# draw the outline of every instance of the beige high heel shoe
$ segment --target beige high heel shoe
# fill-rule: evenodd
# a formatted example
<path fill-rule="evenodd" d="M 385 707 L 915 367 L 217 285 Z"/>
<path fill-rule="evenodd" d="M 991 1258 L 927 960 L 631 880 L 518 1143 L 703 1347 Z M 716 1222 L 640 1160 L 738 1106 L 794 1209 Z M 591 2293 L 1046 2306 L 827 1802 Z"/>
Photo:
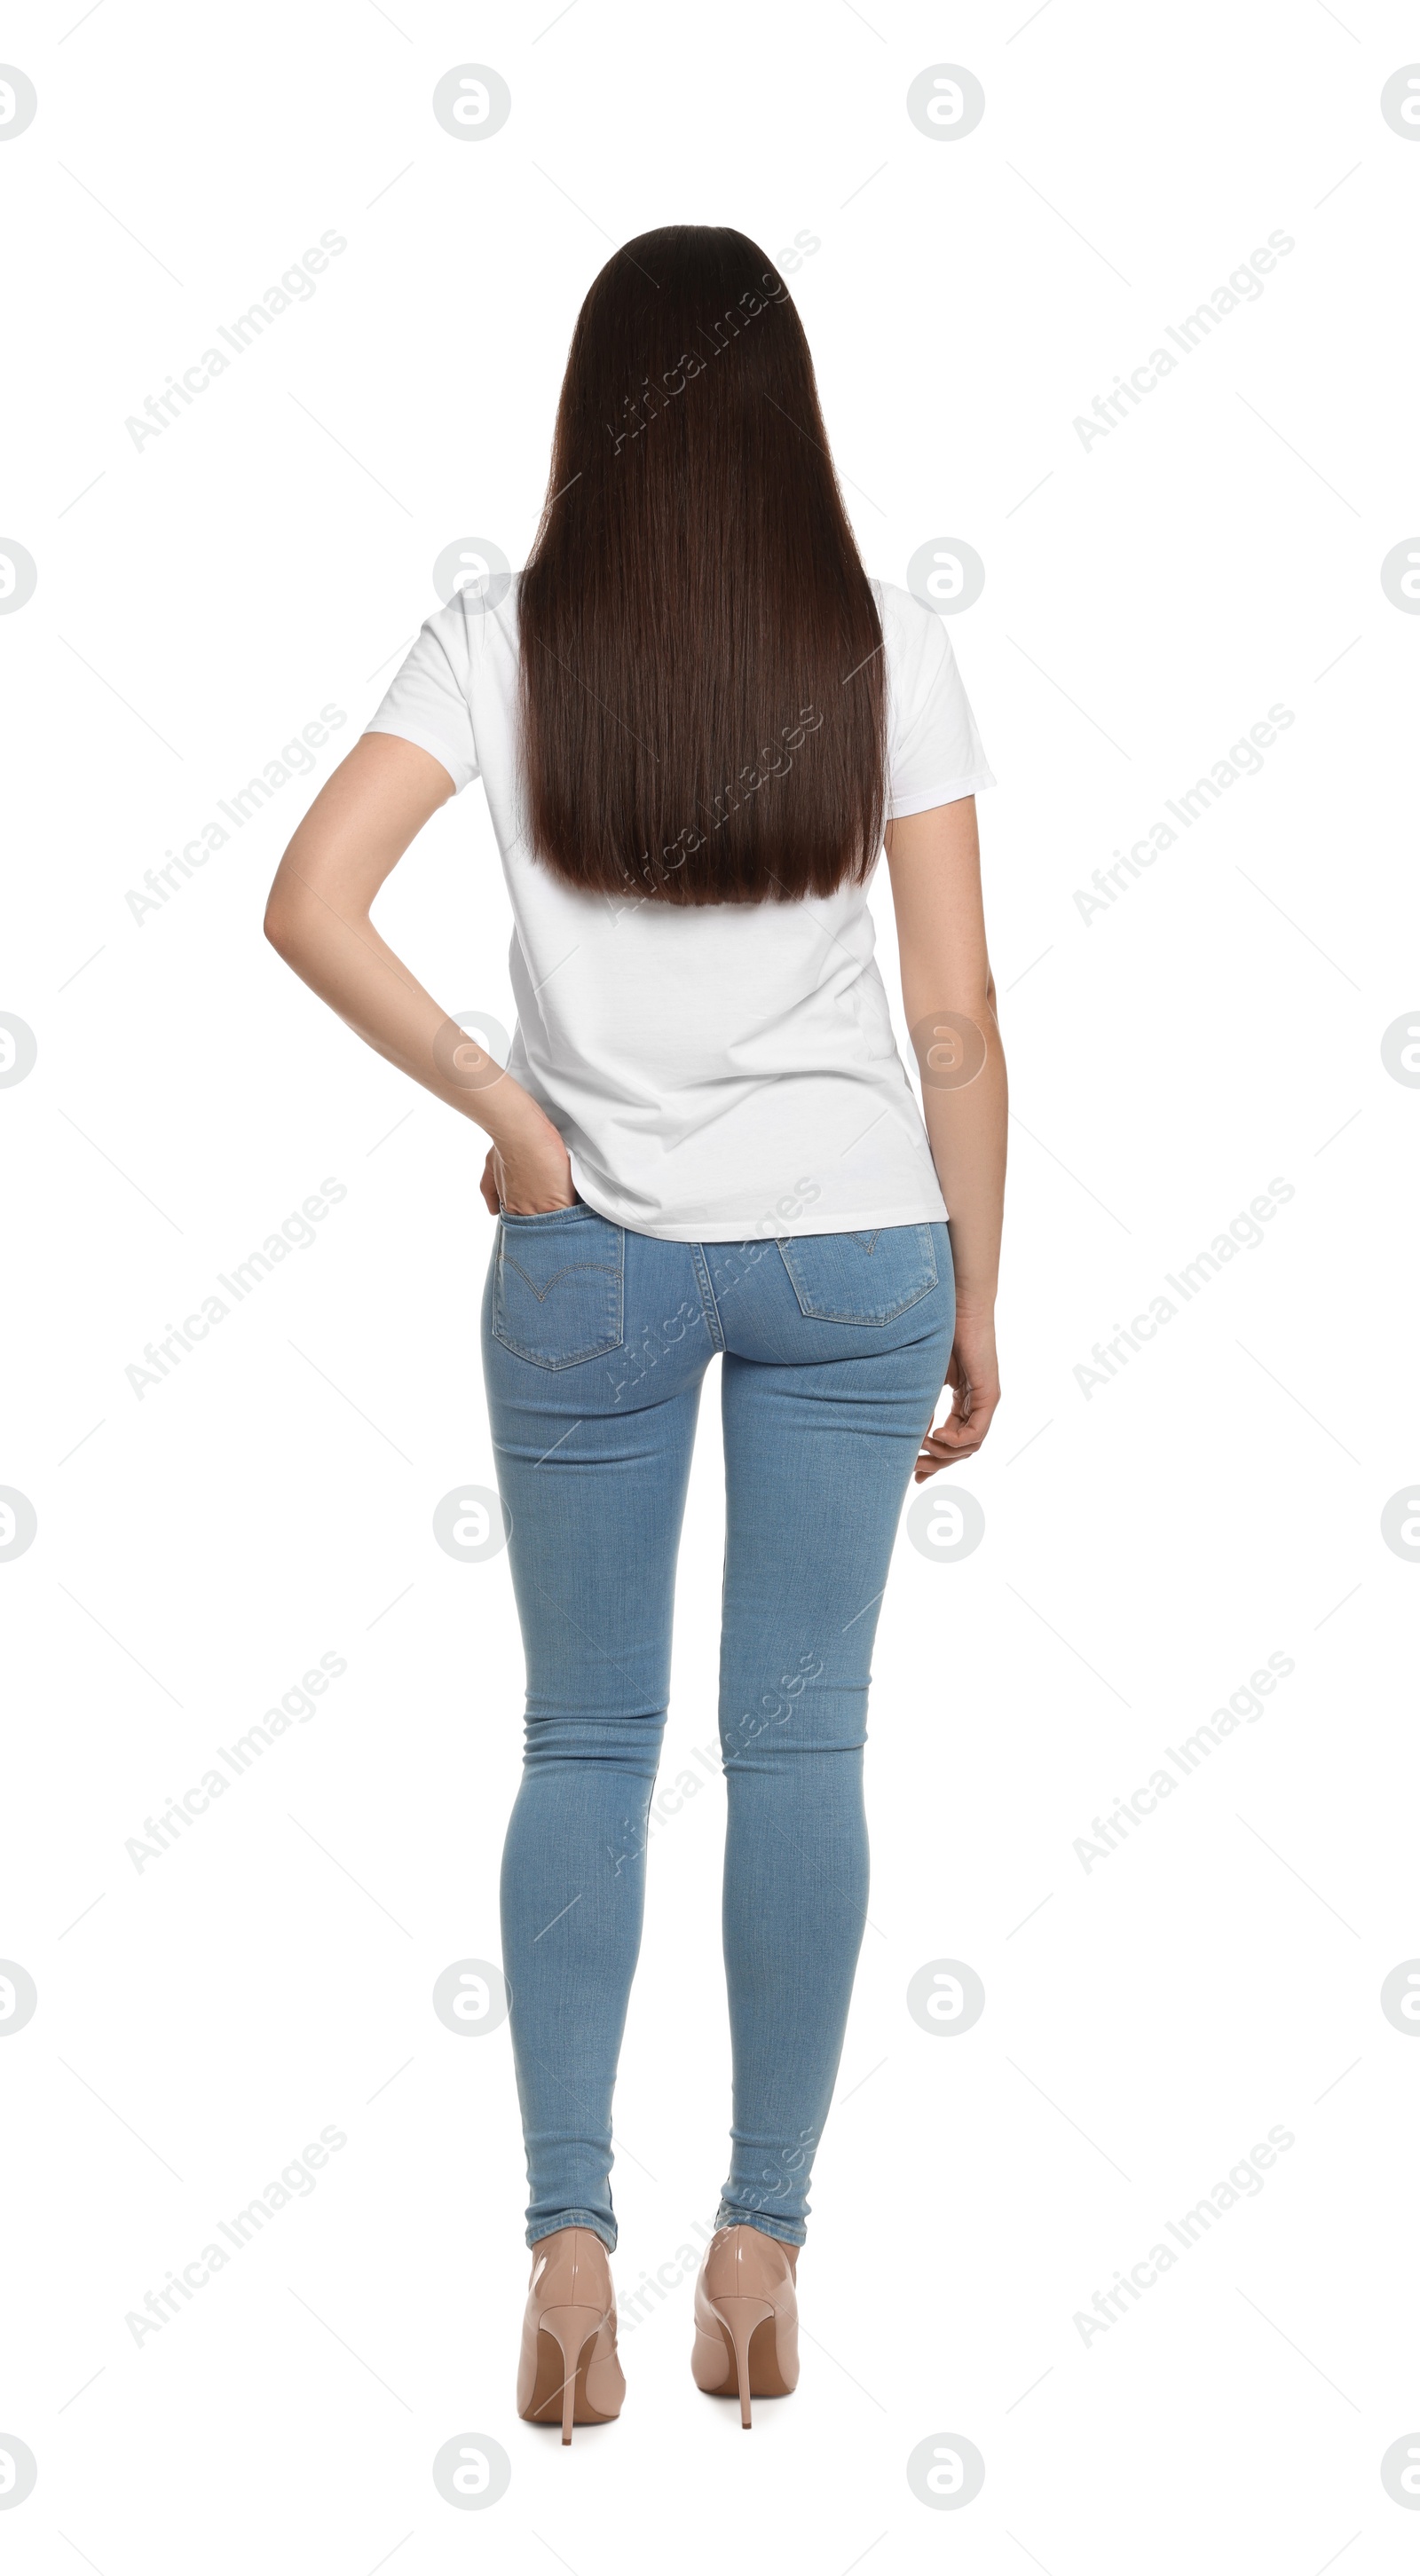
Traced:
<path fill-rule="evenodd" d="M 796 2268 L 798 2247 L 748 2225 L 737 2225 L 719 2231 L 708 2245 L 694 2293 L 695 2335 L 691 2371 L 702 2392 L 739 2397 L 742 2428 L 751 2429 L 751 2398 L 791 2394 L 798 2383 Z"/>
<path fill-rule="evenodd" d="M 517 2389 L 517 2413 L 524 2420 L 547 2423 L 560 2420 L 562 2444 L 570 2444 L 573 2426 L 609 2422 L 620 2414 L 626 2386 L 617 2355 L 615 2301 L 606 2246 L 593 2229 L 570 2225 L 536 2241 L 523 2329 Z"/>

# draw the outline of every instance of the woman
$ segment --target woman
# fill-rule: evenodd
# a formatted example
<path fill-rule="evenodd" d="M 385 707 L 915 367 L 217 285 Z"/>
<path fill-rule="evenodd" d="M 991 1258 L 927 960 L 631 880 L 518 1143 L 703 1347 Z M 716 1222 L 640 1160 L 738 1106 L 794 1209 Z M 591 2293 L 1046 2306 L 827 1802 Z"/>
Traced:
<path fill-rule="evenodd" d="M 993 1321 L 1005 1154 L 1005 1079 L 982 919 L 974 791 L 992 783 L 941 622 L 905 592 L 865 576 L 834 479 L 806 340 L 783 280 L 757 246 L 732 229 L 674 226 L 639 237 L 608 261 L 580 312 L 559 405 L 548 499 L 530 563 L 514 585 L 467 587 L 427 622 L 370 726 L 318 796 L 280 864 L 265 922 L 278 952 L 368 1043 L 492 1138 L 481 1190 L 499 1225 L 482 1314 L 487 1395 L 528 1670 L 525 1770 L 505 1845 L 501 1917 L 535 2249 L 517 2398 L 523 2417 L 562 2425 L 609 2420 L 622 2405 L 611 2275 L 611 2094 L 642 1922 L 646 1824 L 667 1702 L 673 1581 L 700 1386 L 720 1352 L 727 1488 L 720 1715 L 728 1803 L 723 1932 L 733 2050 L 732 2163 L 696 2292 L 693 2373 L 701 2389 L 740 2397 L 788 2393 L 797 2380 L 795 2278 L 811 2168 L 835 2080 L 866 1908 L 867 1850 L 861 1779 L 870 1652 L 905 1487 L 979 1448 L 999 1397 Z M 518 1029 L 505 1070 L 470 1041 L 372 927 L 371 900 L 430 814 L 481 773 L 512 899 Z M 906 1013 L 923 1076 L 925 1127 L 893 1040 L 865 896 L 885 827 Z"/>

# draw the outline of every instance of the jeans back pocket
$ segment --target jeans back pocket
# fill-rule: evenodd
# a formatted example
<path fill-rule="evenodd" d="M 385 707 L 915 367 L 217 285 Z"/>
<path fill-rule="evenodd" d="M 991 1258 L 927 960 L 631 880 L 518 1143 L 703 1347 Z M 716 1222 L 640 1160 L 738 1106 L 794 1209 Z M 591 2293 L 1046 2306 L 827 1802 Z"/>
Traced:
<path fill-rule="evenodd" d="M 528 1216 L 503 1216 L 499 1223 L 492 1309 L 492 1335 L 510 1352 L 541 1367 L 561 1370 L 619 1349 L 623 1338 L 624 1236 L 622 1230 L 580 1202 L 569 1208 Z"/>
<path fill-rule="evenodd" d="M 882 1326 L 927 1296 L 938 1284 L 938 1268 L 932 1226 L 925 1224 L 852 1232 L 781 1238 L 778 1246 L 803 1316 L 839 1324 Z"/>

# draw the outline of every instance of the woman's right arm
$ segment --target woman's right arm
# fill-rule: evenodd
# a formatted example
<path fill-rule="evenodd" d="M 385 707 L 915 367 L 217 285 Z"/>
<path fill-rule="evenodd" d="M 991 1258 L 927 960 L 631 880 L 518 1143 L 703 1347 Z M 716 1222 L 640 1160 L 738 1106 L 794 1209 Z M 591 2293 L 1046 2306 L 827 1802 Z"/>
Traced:
<path fill-rule="evenodd" d="M 494 1151 L 480 1187 L 491 1212 L 540 1213 L 571 1204 L 576 1197 L 563 1138 L 533 1097 L 483 1051 L 432 997 L 376 930 L 369 915 L 375 896 L 425 822 L 454 792 L 449 772 L 431 754 L 395 735 L 363 734 L 319 793 L 284 854 L 267 900 L 265 936 L 297 974 L 374 1050 L 492 1137 Z"/>
<path fill-rule="evenodd" d="M 921 1074 L 924 1118 L 946 1206 L 956 1282 L 956 1327 L 947 1383 L 956 1401 L 943 1425 L 928 1434 L 917 1468 L 917 1481 L 978 1449 L 1000 1398 L 994 1316 L 1002 1225 L 1007 1131 L 1007 1082 L 984 926 L 975 799 L 968 797 L 889 823 L 885 841 L 897 925 L 904 1007 Z"/>

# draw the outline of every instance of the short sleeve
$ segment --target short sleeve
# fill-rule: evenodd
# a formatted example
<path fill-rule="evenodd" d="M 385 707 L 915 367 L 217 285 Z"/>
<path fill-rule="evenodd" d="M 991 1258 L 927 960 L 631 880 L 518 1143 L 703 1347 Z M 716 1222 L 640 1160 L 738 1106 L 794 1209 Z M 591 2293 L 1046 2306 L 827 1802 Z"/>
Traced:
<path fill-rule="evenodd" d="M 426 621 L 365 731 L 391 734 L 411 742 L 437 759 L 448 771 L 458 792 L 480 774 L 470 695 L 471 661 L 467 614 L 461 592 Z"/>
<path fill-rule="evenodd" d="M 891 820 L 963 798 L 995 784 L 942 618 L 907 592 L 883 583 L 879 589 L 888 667 L 889 723 L 886 819 Z"/>

